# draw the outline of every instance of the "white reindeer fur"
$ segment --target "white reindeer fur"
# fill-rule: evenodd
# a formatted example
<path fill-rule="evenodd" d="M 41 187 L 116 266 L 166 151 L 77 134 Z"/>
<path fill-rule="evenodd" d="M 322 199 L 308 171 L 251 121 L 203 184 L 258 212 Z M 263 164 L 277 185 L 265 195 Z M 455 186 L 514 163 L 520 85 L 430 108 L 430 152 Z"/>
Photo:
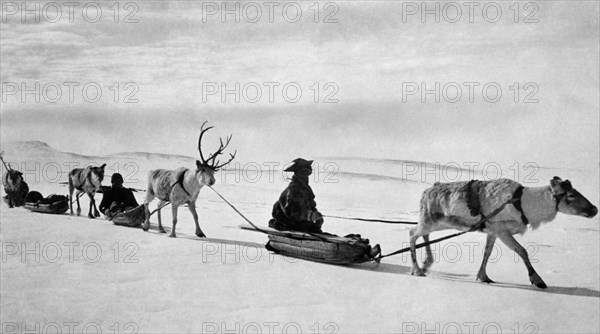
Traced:
<path fill-rule="evenodd" d="M 503 210 L 493 217 L 489 217 L 490 214 L 514 197 L 515 192 L 521 185 L 517 182 L 507 179 L 501 179 L 489 181 L 481 181 L 478 194 L 481 213 L 490 219 L 486 221 L 482 231 L 488 235 L 485 249 L 484 258 L 477 277 L 481 282 L 494 283 L 486 274 L 487 261 L 497 237 L 522 258 L 527 268 L 531 282 L 541 288 L 546 288 L 545 284 L 533 268 L 528 258 L 526 250 L 514 239 L 513 234 L 523 234 L 530 227 L 535 230 L 543 223 L 552 221 L 560 211 L 566 214 L 577 215 L 591 218 L 597 214 L 597 208 L 593 205 L 573 188 L 568 181 L 563 181 L 556 176 L 551 182 L 551 186 L 535 187 L 524 187 L 521 199 L 521 207 L 528 223 L 524 223 L 521 212 L 512 204 L 506 205 Z M 421 236 L 427 243 L 430 233 L 441 230 L 454 229 L 465 231 L 469 230 L 482 219 L 481 215 L 473 216 L 467 204 L 468 189 L 467 182 L 456 182 L 452 183 L 437 183 L 423 192 L 421 201 L 420 220 L 418 225 L 410 230 L 411 256 L 413 265 L 412 274 L 424 277 L 424 271 L 418 266 L 415 253 L 416 240 Z M 433 262 L 433 257 L 430 246 L 426 246 L 427 257 L 423 264 L 426 271 Z M 570 203 L 562 199 L 558 205 L 554 192 L 559 192 L 560 197 L 571 196 Z"/>

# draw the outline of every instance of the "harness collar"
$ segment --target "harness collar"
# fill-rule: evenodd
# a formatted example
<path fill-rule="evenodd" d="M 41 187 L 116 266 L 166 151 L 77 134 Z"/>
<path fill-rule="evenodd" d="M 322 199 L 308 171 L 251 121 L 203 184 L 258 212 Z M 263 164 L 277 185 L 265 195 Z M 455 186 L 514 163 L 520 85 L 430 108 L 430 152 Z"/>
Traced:
<path fill-rule="evenodd" d="M 526 226 L 529 222 L 528 219 L 525 214 L 522 207 L 522 203 L 521 199 L 523 194 L 524 187 L 523 186 L 519 186 L 515 191 L 513 195 L 513 201 L 512 203 L 514 206 L 521 214 L 522 223 Z"/>
<path fill-rule="evenodd" d="M 551 187 L 549 188 L 556 202 L 556 206 L 555 207 L 557 212 L 559 210 L 558 206 L 563 197 L 566 195 L 566 191 L 562 193 L 557 195 L 553 192 Z"/>

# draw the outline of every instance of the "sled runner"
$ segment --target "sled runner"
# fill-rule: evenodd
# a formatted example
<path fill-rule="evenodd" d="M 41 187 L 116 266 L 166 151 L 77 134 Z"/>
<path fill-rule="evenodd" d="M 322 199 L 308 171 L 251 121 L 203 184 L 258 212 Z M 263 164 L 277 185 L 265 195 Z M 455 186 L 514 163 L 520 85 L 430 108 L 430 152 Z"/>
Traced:
<path fill-rule="evenodd" d="M 145 219 L 145 210 L 143 204 L 137 207 L 124 212 L 117 213 L 111 218 L 107 217 L 107 219 L 111 221 L 116 225 L 131 227 L 141 227 Z"/>
<path fill-rule="evenodd" d="M 68 210 L 69 206 L 69 201 L 67 196 L 53 194 L 45 198 L 39 192 L 35 191 L 30 191 L 25 200 L 24 208 L 25 208 L 33 212 L 53 214 L 63 214 Z"/>
<path fill-rule="evenodd" d="M 309 233 L 290 231 L 281 231 L 265 227 L 260 229 L 268 233 L 269 242 L 265 245 L 267 249 L 281 255 L 293 257 L 311 261 L 342 265 L 366 262 L 372 260 L 378 256 L 381 251 L 379 245 L 371 246 L 368 239 L 364 239 L 359 235 L 355 234 L 351 234 L 344 237 L 326 233 Z"/>

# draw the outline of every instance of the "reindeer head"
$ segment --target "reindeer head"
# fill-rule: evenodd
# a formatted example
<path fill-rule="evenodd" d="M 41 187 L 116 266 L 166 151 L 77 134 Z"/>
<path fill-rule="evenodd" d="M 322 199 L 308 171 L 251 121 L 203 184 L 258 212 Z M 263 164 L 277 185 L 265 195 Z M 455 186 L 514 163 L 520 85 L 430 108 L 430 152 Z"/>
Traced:
<path fill-rule="evenodd" d="M 104 178 L 104 169 L 106 165 L 107 164 L 104 164 L 98 167 L 90 167 L 90 171 L 89 178 L 91 182 L 94 186 L 96 190 L 96 191 L 100 190 L 102 186 L 101 184 Z"/>
<path fill-rule="evenodd" d="M 220 146 L 215 152 L 209 155 L 207 159 L 204 158 L 201 147 L 201 143 L 204 133 L 213 128 L 212 126 L 205 128 L 204 127 L 207 122 L 205 121 L 201 127 L 198 143 L 198 148 L 200 156 L 200 160 L 196 160 L 196 177 L 199 183 L 211 186 L 215 183 L 214 172 L 228 164 L 234 159 L 237 152 L 237 150 L 232 154 L 230 154 L 230 159 L 224 163 L 221 164 L 219 160 L 217 160 L 218 155 L 222 154 L 224 150 L 229 144 L 232 138 L 232 134 L 227 137 L 225 143 L 220 137 Z"/>
<path fill-rule="evenodd" d="M 21 182 L 23 182 L 22 172 L 19 171 L 14 169 L 11 169 L 7 171 L 6 177 L 9 183 L 17 188 L 20 186 Z"/>
<path fill-rule="evenodd" d="M 560 177 L 555 176 L 550 182 L 550 187 L 551 189 L 557 204 L 557 210 L 560 212 L 571 215 L 577 215 L 589 218 L 593 218 L 598 213 L 598 209 L 583 196 L 583 195 L 573 188 L 569 180 L 562 181 Z"/>

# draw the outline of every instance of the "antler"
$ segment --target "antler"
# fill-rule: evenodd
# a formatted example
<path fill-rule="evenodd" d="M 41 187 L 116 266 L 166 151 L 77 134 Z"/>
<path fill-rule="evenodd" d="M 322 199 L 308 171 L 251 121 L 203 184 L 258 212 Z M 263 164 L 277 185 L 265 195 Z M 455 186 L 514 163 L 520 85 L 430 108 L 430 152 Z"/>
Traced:
<path fill-rule="evenodd" d="M 204 159 L 201 148 L 201 141 L 204 134 L 204 133 L 213 128 L 212 126 L 205 129 L 204 128 L 204 127 L 207 122 L 206 120 L 202 125 L 201 128 L 201 132 L 199 136 L 198 144 L 198 148 L 202 164 L 208 165 L 208 160 Z M 210 156 L 209 159 L 210 161 Z"/>
<path fill-rule="evenodd" d="M 1 152 L 0 153 L 0 159 L 2 162 L 6 170 L 9 171 L 13 169 L 10 167 L 10 163 L 7 167 L 7 165 L 3 159 L 3 157 L 4 151 L 3 151 Z"/>
<path fill-rule="evenodd" d="M 229 135 L 224 144 L 222 138 L 220 138 L 220 145 L 218 149 L 213 153 L 209 155 L 208 159 L 204 159 L 201 149 L 201 142 L 203 134 L 208 130 L 213 128 L 212 126 L 205 129 L 203 128 L 207 122 L 206 120 L 201 127 L 201 132 L 199 138 L 198 147 L 202 164 L 209 166 L 215 170 L 220 168 L 230 163 L 235 157 L 237 150 L 232 154 L 230 154 L 230 159 L 226 162 L 220 165 L 220 161 L 215 159 L 228 147 L 230 143 L 232 138 L 232 134 Z"/>
<path fill-rule="evenodd" d="M 224 163 L 219 165 L 219 161 L 217 161 L 217 165 L 213 167 L 216 169 L 219 169 L 228 164 L 234 159 L 236 154 L 237 154 L 237 150 L 235 150 L 233 154 L 230 154 L 230 158 L 231 157 L 228 161 Z"/>

